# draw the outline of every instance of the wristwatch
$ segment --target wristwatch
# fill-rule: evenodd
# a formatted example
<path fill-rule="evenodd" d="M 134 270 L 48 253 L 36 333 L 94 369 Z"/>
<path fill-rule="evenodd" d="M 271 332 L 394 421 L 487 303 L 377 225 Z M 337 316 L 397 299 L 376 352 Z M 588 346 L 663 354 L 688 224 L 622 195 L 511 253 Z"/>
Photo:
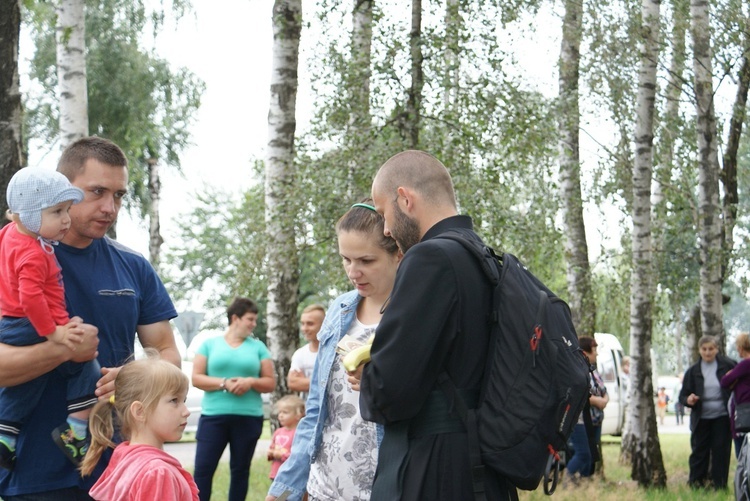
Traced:
<path fill-rule="evenodd" d="M 223 378 L 220 384 L 220 387 L 221 391 L 225 392 L 227 391 L 226 387 L 226 383 L 227 377 Z"/>

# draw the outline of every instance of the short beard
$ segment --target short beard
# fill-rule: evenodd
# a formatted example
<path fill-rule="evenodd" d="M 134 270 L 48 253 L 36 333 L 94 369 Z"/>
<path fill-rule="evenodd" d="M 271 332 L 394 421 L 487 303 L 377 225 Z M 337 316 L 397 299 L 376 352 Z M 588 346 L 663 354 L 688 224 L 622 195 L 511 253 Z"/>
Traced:
<path fill-rule="evenodd" d="M 394 203 L 395 215 L 395 223 L 391 231 L 391 235 L 396 241 L 403 254 L 404 254 L 413 246 L 420 242 L 421 238 L 419 224 L 414 220 L 401 211 L 397 204 Z"/>

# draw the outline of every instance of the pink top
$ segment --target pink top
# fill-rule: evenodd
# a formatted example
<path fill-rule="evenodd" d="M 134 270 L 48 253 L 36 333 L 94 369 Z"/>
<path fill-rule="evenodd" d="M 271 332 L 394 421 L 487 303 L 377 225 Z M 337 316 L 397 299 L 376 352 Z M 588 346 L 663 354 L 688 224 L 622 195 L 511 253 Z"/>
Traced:
<path fill-rule="evenodd" d="M 288 459 L 291 452 L 291 448 L 295 432 L 296 429 L 289 429 L 284 427 L 280 427 L 274 432 L 269 449 L 286 449 L 281 459 L 273 459 L 272 462 L 269 478 L 274 479 L 282 463 Z"/>
<path fill-rule="evenodd" d="M 154 501 L 159 500 L 182 501 L 198 501 L 198 489 L 191 475 L 181 465 L 177 459 L 162 450 L 152 446 L 140 444 L 132 445 L 128 442 L 124 442 L 116 447 L 109 464 L 102 475 L 89 492 L 90 497 L 98 501 Z"/>
<path fill-rule="evenodd" d="M 35 238 L 18 232 L 16 223 L 11 222 L 0 230 L 0 306 L 0 312 L 5 316 L 28 318 L 32 325 L 39 335 L 46 336 L 53 333 L 57 325 L 64 325 L 68 323 L 69 317 L 66 311 L 61 269 L 53 253 L 46 252 Z"/>

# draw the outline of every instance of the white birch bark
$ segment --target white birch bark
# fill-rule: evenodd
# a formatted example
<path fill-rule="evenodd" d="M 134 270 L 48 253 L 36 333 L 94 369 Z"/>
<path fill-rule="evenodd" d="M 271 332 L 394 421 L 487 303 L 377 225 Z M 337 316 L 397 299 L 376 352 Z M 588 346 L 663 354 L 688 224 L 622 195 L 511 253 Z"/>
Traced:
<path fill-rule="evenodd" d="M 302 17 L 301 0 L 275 0 L 273 8 L 273 52 L 268 125 L 268 138 L 265 186 L 268 291 L 267 316 L 267 337 L 270 350 L 274 357 L 277 384 L 275 396 L 286 393 L 286 376 L 298 337 L 297 314 L 299 277 L 297 251 L 295 243 L 295 211 L 291 209 L 296 206 L 294 188 L 294 142 L 296 123 L 295 111 L 298 82 L 298 64 Z"/>
<path fill-rule="evenodd" d="M 459 0 L 446 0 L 445 14 L 444 18 L 445 32 L 444 61 L 445 67 L 443 89 L 443 95 L 444 107 L 446 111 L 453 111 L 457 105 L 459 89 L 460 63 L 459 51 L 460 41 L 460 34 L 462 30 L 462 21 L 460 15 L 460 5 Z"/>
<path fill-rule="evenodd" d="M 724 351 L 724 334 L 721 287 L 721 233 L 722 229 L 719 199 L 719 173 L 720 169 L 718 157 L 717 130 L 713 99 L 712 66 L 709 19 L 709 4 L 707 0 L 691 0 L 691 28 L 693 43 L 693 63 L 698 145 L 699 151 L 699 176 L 698 191 L 699 213 L 699 247 L 701 263 L 700 274 L 700 290 L 701 324 L 703 334 L 717 336 L 719 341 L 720 351 Z"/>
<path fill-rule="evenodd" d="M 353 67 L 358 85 L 352 88 L 355 99 L 355 107 L 351 120 L 357 127 L 368 126 L 370 118 L 369 109 L 371 70 L 371 65 L 373 17 L 373 0 L 355 0 L 352 12 L 352 48 L 351 53 Z"/>
<path fill-rule="evenodd" d="M 59 117 L 61 148 L 65 148 L 68 144 L 88 135 L 88 105 L 86 69 L 85 30 L 85 0 L 58 0 L 56 8 L 57 16 L 56 34 L 57 52 L 57 62 Z"/>
<path fill-rule="evenodd" d="M 595 329 L 596 309 L 592 294 L 587 242 L 584 222 L 580 175 L 579 138 L 580 115 L 579 104 L 579 75 L 583 6 L 580 0 L 566 0 L 559 66 L 559 98 L 560 110 L 558 118 L 559 150 L 560 165 L 559 176 L 561 195 L 563 206 L 563 220 L 565 239 L 565 255 L 567 267 L 568 302 L 571 308 L 574 324 L 579 335 L 593 336 Z"/>
<path fill-rule="evenodd" d="M 349 119 L 349 132 L 347 136 L 348 147 L 355 152 L 363 152 L 369 145 L 369 138 L 368 131 L 371 126 L 370 103 L 370 85 L 372 73 L 371 65 L 372 61 L 373 12 L 374 0 L 353 0 L 351 44 L 350 52 L 351 56 L 351 65 L 350 70 L 354 78 L 350 80 L 350 87 L 347 91 L 351 96 L 351 109 Z M 356 155 L 348 162 L 348 174 L 347 191 L 348 199 L 353 200 L 360 192 L 357 181 L 359 171 L 364 167 L 360 156 Z"/>
<path fill-rule="evenodd" d="M 152 158 L 147 161 L 148 165 L 148 187 L 150 203 L 148 215 L 149 217 L 149 251 L 150 261 L 153 267 L 158 270 L 160 263 L 160 249 L 164 241 L 160 231 L 160 210 L 161 188 L 160 171 L 157 159 Z"/>
<path fill-rule="evenodd" d="M 654 117 L 657 67 L 659 52 L 659 28 L 660 6 L 658 0 L 642 0 L 641 6 L 642 24 L 641 29 L 642 37 L 639 43 L 639 81 L 636 106 L 637 118 L 635 130 L 635 154 L 633 172 L 633 212 L 631 297 L 630 320 L 630 346 L 631 366 L 628 413 L 622 447 L 628 451 L 631 462 L 631 477 L 644 487 L 666 487 L 666 474 L 659 445 L 653 396 L 652 365 L 651 356 L 653 292 L 652 283 L 653 274 L 651 230 L 651 189 L 653 162 Z"/>

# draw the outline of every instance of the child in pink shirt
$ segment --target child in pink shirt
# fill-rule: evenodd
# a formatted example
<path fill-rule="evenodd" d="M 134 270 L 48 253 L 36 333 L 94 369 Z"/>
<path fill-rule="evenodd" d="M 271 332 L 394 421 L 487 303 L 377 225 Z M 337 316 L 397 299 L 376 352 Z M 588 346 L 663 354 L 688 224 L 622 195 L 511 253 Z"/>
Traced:
<path fill-rule="evenodd" d="M 305 405 L 302 399 L 295 395 L 286 395 L 276 402 L 275 409 L 279 422 L 281 426 L 274 432 L 267 455 L 268 460 L 272 462 L 269 478 L 274 479 L 282 463 L 287 460 L 290 455 L 293 440 L 297 425 L 305 414 Z"/>
<path fill-rule="evenodd" d="M 83 475 L 91 475 L 104 451 L 110 447 L 115 447 L 107 468 L 88 494 L 96 501 L 151 501 L 158 500 L 181 501 L 198 501 L 198 489 L 191 475 L 180 465 L 179 461 L 163 450 L 164 443 L 178 441 L 183 434 L 190 412 L 184 404 L 189 384 L 188 379 L 179 368 L 160 358 L 155 350 L 148 349 L 148 358 L 131 362 L 123 366 L 115 380 L 115 393 L 109 400 L 101 401 L 93 408 L 90 418 L 91 444 L 80 468 Z M 115 422 L 120 424 L 119 432 L 128 440 L 116 446 L 112 441 Z M 113 409 L 117 415 L 117 421 L 113 420 Z"/>

